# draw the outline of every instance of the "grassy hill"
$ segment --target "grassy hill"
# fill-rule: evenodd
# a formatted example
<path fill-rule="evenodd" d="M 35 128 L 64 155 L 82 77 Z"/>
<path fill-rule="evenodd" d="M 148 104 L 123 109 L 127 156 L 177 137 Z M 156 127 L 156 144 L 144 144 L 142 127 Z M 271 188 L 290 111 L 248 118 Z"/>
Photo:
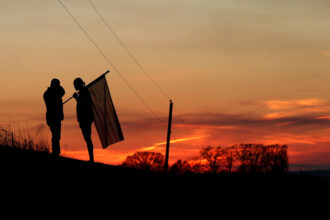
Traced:
<path fill-rule="evenodd" d="M 22 192 L 46 192 L 53 191 L 70 193 L 104 193 L 108 192 L 129 195 L 149 196 L 153 197 L 160 193 L 164 196 L 190 196 L 194 195 L 203 196 L 207 198 L 211 196 L 223 196 L 227 194 L 233 194 L 241 196 L 247 194 L 255 196 L 257 195 L 278 196 L 284 193 L 300 193 L 302 189 L 305 193 L 309 191 L 328 189 L 330 185 L 327 178 L 314 177 L 305 173 L 299 173 L 277 176 L 261 174 L 223 174 L 215 175 L 205 174 L 165 175 L 158 173 L 142 171 L 124 167 L 107 165 L 99 163 L 91 164 L 89 162 L 67 158 L 55 156 L 48 153 L 31 151 L 10 147 L 0 146 L 1 189 L 9 189 Z"/>
<path fill-rule="evenodd" d="M 98 163 L 91 164 L 90 162 L 59 156 L 55 156 L 49 153 L 43 152 L 39 152 L 32 150 L 28 150 L 12 147 L 0 146 L 0 166 L 2 173 L 11 176 L 18 178 L 26 176 L 33 177 L 37 179 L 42 178 L 66 178 L 71 179 L 85 177 L 101 177 L 106 178 L 108 175 L 114 177 L 125 176 L 129 177 L 140 176 L 146 176 L 156 175 L 153 173 L 147 173 L 132 169 L 119 166 L 115 166 Z"/>

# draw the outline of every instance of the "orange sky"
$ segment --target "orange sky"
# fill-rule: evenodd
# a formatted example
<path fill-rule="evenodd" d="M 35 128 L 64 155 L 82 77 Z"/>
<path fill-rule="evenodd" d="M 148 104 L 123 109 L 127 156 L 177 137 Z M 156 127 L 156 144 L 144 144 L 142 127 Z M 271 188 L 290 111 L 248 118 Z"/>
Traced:
<path fill-rule="evenodd" d="M 203 0 L 133 1 L 92 0 L 111 24 L 121 39 L 158 84 L 174 100 L 173 139 L 204 137 L 171 144 L 171 163 L 178 159 L 188 159 L 197 155 L 201 147 L 208 145 L 228 145 L 253 142 L 268 144 L 280 143 L 289 145 L 289 158 L 291 166 L 330 167 L 330 142 L 329 138 L 330 120 L 330 88 L 328 84 L 330 80 L 330 35 L 328 14 L 330 3 L 323 0 L 262 1 L 258 0 L 227 0 L 221 1 Z M 1 0 L 0 5 L 0 23 L 1 29 L 0 50 L 0 125 L 5 126 L 10 125 L 15 129 L 35 126 L 44 122 L 45 109 L 42 97 L 52 78 L 58 77 L 66 91 L 65 99 L 75 92 L 71 82 L 78 76 L 89 82 L 109 68 L 111 72 L 107 77 L 112 96 L 124 133 L 125 141 L 111 146 L 106 150 L 102 150 L 94 128 L 93 137 L 95 144 L 95 160 L 118 165 L 128 154 L 155 146 L 154 151 L 165 152 L 164 145 L 156 145 L 166 140 L 168 102 L 130 58 L 99 18 L 87 0 L 62 0 L 125 78 L 145 100 L 162 121 L 156 120 L 87 39 L 57 1 L 31 0 Z M 87 158 L 87 151 L 75 117 L 75 104 L 73 100 L 64 106 L 65 118 L 62 131 L 62 151 L 74 157 Z"/>

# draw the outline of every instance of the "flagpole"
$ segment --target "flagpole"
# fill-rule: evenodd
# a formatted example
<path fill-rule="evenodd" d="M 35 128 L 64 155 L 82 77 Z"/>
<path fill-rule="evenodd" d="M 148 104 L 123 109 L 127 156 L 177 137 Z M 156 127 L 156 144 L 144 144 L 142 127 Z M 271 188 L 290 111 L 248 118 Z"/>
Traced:
<path fill-rule="evenodd" d="M 86 86 L 86 87 L 90 87 L 91 86 L 101 79 L 101 78 L 106 77 L 104 76 L 110 72 L 108 69 L 107 71 L 93 81 Z"/>
<path fill-rule="evenodd" d="M 97 81 L 104 76 L 105 78 L 105 75 L 109 73 L 111 71 L 108 70 L 99 77 L 87 85 L 86 87 L 88 87 L 95 83 Z M 74 97 L 72 95 L 71 97 L 67 99 L 67 100 L 63 102 L 63 105 L 69 101 Z"/>
<path fill-rule="evenodd" d="M 107 128 L 106 113 L 106 81 L 104 81 L 104 120 L 105 130 L 105 134 L 107 134 Z M 107 135 L 105 135 L 104 141 L 105 147 L 107 144 Z"/>
<path fill-rule="evenodd" d="M 74 97 L 72 96 L 64 102 L 63 101 L 63 105 L 69 101 Z"/>

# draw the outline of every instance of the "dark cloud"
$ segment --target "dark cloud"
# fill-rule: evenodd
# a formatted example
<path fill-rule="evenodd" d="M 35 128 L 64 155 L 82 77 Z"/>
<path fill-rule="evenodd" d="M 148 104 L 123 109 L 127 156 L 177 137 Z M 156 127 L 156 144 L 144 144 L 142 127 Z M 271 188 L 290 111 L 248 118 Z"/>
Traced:
<path fill-rule="evenodd" d="M 188 124 L 197 125 L 224 126 L 240 126 L 244 127 L 253 126 L 262 126 L 260 127 L 269 126 L 285 126 L 289 127 L 294 126 L 305 126 L 309 125 L 326 126 L 330 126 L 330 120 L 326 119 L 317 119 L 318 115 L 309 116 L 311 115 L 293 117 L 289 117 L 272 119 L 266 119 L 261 117 L 252 117 L 248 115 L 238 114 L 232 114 L 210 113 L 206 113 L 202 114 L 189 114 L 182 116 L 190 123 Z"/>
<path fill-rule="evenodd" d="M 223 127 L 252 128 L 269 128 L 281 130 L 290 129 L 294 128 L 295 129 L 300 128 L 304 129 L 308 127 L 316 129 L 320 129 L 330 127 L 330 120 L 325 118 L 317 118 L 322 115 L 316 115 L 310 116 L 310 115 L 290 117 L 271 119 L 266 119 L 261 116 L 257 117 L 246 114 L 234 114 L 212 113 L 201 113 L 197 114 L 188 114 L 180 115 L 180 117 L 173 115 L 173 127 L 199 127 L 208 126 L 216 128 L 219 127 Z M 167 126 L 168 117 L 162 117 L 158 119 L 146 116 L 140 116 L 139 118 L 135 119 L 128 120 L 122 119 L 121 124 L 125 127 L 131 129 L 140 129 L 144 128 L 147 129 L 162 128 Z"/>

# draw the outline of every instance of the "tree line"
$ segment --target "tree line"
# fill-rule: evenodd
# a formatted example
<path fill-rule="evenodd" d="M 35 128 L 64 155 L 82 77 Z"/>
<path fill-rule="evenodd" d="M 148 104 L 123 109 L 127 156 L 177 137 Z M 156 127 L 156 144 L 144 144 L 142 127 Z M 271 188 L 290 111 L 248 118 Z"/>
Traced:
<path fill-rule="evenodd" d="M 287 145 L 281 145 L 277 144 L 273 145 L 253 144 L 242 144 L 229 147 L 216 146 L 218 147 L 208 146 L 201 149 L 198 158 L 191 160 L 179 160 L 170 167 L 170 172 L 180 174 L 189 172 L 198 173 L 230 173 L 234 172 L 245 173 L 287 173 L 288 169 L 288 164 Z M 161 171 L 163 170 L 165 158 L 161 153 L 151 152 L 137 152 L 134 154 L 127 157 L 121 166 L 137 168 L 144 170 Z"/>
<path fill-rule="evenodd" d="M 196 173 L 222 173 L 220 172 L 229 173 L 235 172 L 244 173 L 287 173 L 289 165 L 288 164 L 287 145 L 281 145 L 277 144 L 273 145 L 253 144 L 241 144 L 228 147 L 216 146 L 218 147 L 208 146 L 201 149 L 198 157 L 192 160 L 179 160 L 170 166 L 170 172 L 180 174 L 189 172 Z M 10 130 L 11 129 L 0 128 L 0 145 L 9 146 L 39 151 L 49 152 L 49 145 L 44 134 L 44 126 L 39 125 L 35 134 L 31 134 L 20 130 L 16 133 Z M 128 156 L 122 164 L 122 166 L 146 170 L 161 172 L 164 168 L 165 157 L 161 153 L 151 152 L 136 152 L 135 154 Z"/>

